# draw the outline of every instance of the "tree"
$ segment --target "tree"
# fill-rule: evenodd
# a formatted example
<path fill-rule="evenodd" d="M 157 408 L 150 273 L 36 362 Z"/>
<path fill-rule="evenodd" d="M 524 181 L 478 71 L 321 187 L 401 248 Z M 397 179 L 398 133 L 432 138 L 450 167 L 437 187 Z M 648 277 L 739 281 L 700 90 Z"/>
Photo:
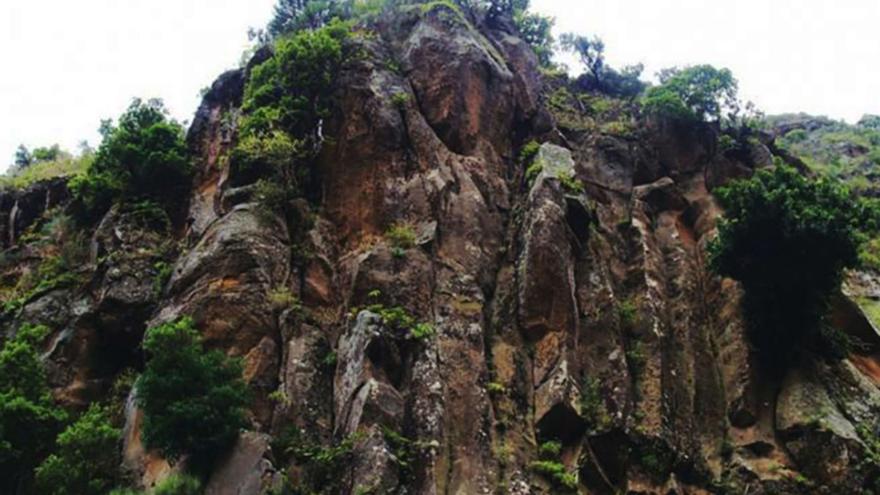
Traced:
<path fill-rule="evenodd" d="M 182 474 L 173 474 L 157 484 L 149 493 L 144 491 L 122 488 L 111 491 L 108 495 L 201 495 L 202 491 L 201 483 L 198 478 Z M 271 491 L 268 493 L 276 493 Z"/>
<path fill-rule="evenodd" d="M 775 168 L 758 170 L 751 179 L 736 181 L 714 192 L 726 212 L 719 225 L 717 238 L 709 246 L 711 268 L 720 275 L 730 277 L 741 282 L 745 292 L 743 303 L 751 339 L 764 361 L 774 367 L 785 367 L 802 343 L 820 339 L 829 298 L 839 287 L 843 270 L 857 265 L 860 244 L 867 238 L 862 232 L 877 230 L 876 208 L 863 200 L 855 200 L 844 186 L 827 179 L 809 180 L 791 168 L 778 164 Z"/>
<path fill-rule="evenodd" d="M 601 79 L 605 63 L 604 52 L 605 46 L 603 41 L 597 36 L 592 37 L 567 33 L 560 36 L 560 43 L 563 49 L 575 53 L 591 75 L 597 88 L 601 87 Z"/>
<path fill-rule="evenodd" d="M 537 56 L 541 66 L 548 67 L 553 65 L 552 59 L 555 41 L 552 35 L 552 29 L 555 22 L 553 18 L 530 12 L 524 9 L 514 12 L 514 22 L 521 37 L 532 49 Z"/>
<path fill-rule="evenodd" d="M 116 484 L 120 457 L 120 445 L 121 431 L 111 424 L 107 411 L 99 405 L 93 404 L 79 419 L 60 434 L 57 439 L 57 452 L 49 456 L 35 471 L 36 485 L 40 493 L 48 495 L 103 495 Z"/>
<path fill-rule="evenodd" d="M 600 91 L 613 96 L 628 98 L 636 97 L 644 91 L 646 85 L 640 78 L 644 68 L 642 63 L 624 66 L 620 71 L 618 71 L 606 65 L 602 74 Z"/>
<path fill-rule="evenodd" d="M 170 118 L 161 100 L 153 99 L 145 101 L 135 98 L 115 126 L 107 121 L 102 121 L 100 129 L 103 139 L 86 174 L 77 177 L 71 181 L 71 189 L 82 216 L 93 219 L 105 213 L 113 202 L 153 200 L 168 208 L 178 207 L 189 190 L 193 169 L 184 138 L 184 130 L 180 124 Z"/>
<path fill-rule="evenodd" d="M 276 36 L 301 30 L 316 30 L 326 25 L 335 17 L 344 15 L 350 7 L 351 2 L 342 0 L 278 0 L 274 8 L 274 15 L 268 26 L 269 35 Z"/>
<path fill-rule="evenodd" d="M 301 195 L 306 189 L 305 185 L 311 177 L 311 163 L 323 144 L 322 123 L 331 113 L 331 98 L 339 68 L 344 59 L 343 42 L 349 33 L 349 27 L 337 21 L 317 30 L 299 32 L 276 41 L 273 56 L 254 68 L 245 88 L 242 109 L 244 114 L 239 126 L 238 142 L 230 155 L 230 179 L 234 184 L 243 185 L 262 179 L 272 182 L 284 198 L 277 204 L 287 204 L 288 200 Z"/>
<path fill-rule="evenodd" d="M 876 130 L 880 130 L 880 116 L 876 115 L 868 114 L 864 114 L 860 119 L 857 124 L 860 127 L 868 129 Z"/>
<path fill-rule="evenodd" d="M 638 64 L 626 66 L 619 71 L 606 64 L 604 53 L 605 47 L 603 40 L 596 36 L 590 37 L 571 33 L 560 36 L 560 44 L 563 49 L 577 55 L 580 62 L 585 68 L 586 72 L 578 78 L 577 83 L 579 88 L 586 91 L 597 91 L 614 97 L 632 98 L 640 94 L 645 89 L 645 83 L 639 79 L 645 66 Z"/>
<path fill-rule="evenodd" d="M 136 386 L 136 399 L 144 414 L 142 434 L 146 447 L 159 449 L 163 455 L 172 460 L 188 454 L 191 466 L 205 467 L 234 441 L 240 429 L 246 426 L 245 409 L 248 402 L 248 390 L 241 376 L 242 370 L 239 361 L 230 360 L 220 351 L 205 351 L 192 319 L 184 318 L 151 328 L 146 333 L 143 346 L 149 357 L 144 371 Z"/>
<path fill-rule="evenodd" d="M 27 484 L 33 468 L 51 447 L 55 436 L 66 419 L 66 413 L 54 404 L 46 380 L 46 376 L 39 354 L 39 345 L 48 333 L 48 328 L 41 326 L 23 325 L 12 338 L 7 341 L 0 352 L 0 472 L 5 473 L 0 479 L 0 493 L 15 493 L 21 485 Z"/>
<path fill-rule="evenodd" d="M 33 160 L 37 162 L 53 161 L 59 158 L 62 154 L 60 147 L 57 143 L 49 147 L 39 147 L 34 149 L 32 153 Z"/>
<path fill-rule="evenodd" d="M 14 163 L 15 167 L 19 169 L 25 168 L 29 166 L 33 163 L 33 157 L 25 145 L 21 144 L 17 149 L 15 154 Z"/>
<path fill-rule="evenodd" d="M 682 119 L 720 121 L 726 116 L 722 113 L 726 110 L 728 117 L 738 114 L 740 105 L 737 97 L 738 83 L 729 69 L 717 69 L 709 65 L 699 65 L 682 69 L 674 68 L 665 69 L 659 72 L 660 86 L 648 88 L 643 104 L 648 113 L 661 114 Z"/>
<path fill-rule="evenodd" d="M 530 0 L 490 0 L 487 9 L 487 19 L 491 20 L 502 17 L 506 17 L 513 18 L 514 15 L 528 11 L 530 4 Z"/>

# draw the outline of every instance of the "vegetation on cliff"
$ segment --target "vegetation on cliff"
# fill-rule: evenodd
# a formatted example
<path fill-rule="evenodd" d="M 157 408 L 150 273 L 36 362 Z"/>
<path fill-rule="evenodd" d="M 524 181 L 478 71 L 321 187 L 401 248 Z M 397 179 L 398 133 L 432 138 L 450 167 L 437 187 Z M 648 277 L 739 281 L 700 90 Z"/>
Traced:
<path fill-rule="evenodd" d="M 76 201 L 76 207 L 81 217 L 94 220 L 104 214 L 113 203 L 124 201 L 131 202 L 146 200 L 155 201 L 167 209 L 178 207 L 191 186 L 192 164 L 184 142 L 184 129 L 180 124 L 169 118 L 162 101 L 154 99 L 146 101 L 134 99 L 116 125 L 106 121 L 101 130 L 103 139 L 91 164 L 84 175 L 75 177 L 71 182 L 70 187 Z"/>
<path fill-rule="evenodd" d="M 857 267 L 860 246 L 866 239 L 866 232 L 876 232 L 879 218 L 875 203 L 854 198 L 847 188 L 829 179 L 810 180 L 791 168 L 779 164 L 774 168 L 757 171 L 751 179 L 734 182 L 714 192 L 726 211 L 718 227 L 718 235 L 710 247 L 711 265 L 717 273 L 740 281 L 745 288 L 744 310 L 749 319 L 751 337 L 761 355 L 772 364 L 786 366 L 804 341 L 815 343 L 823 331 L 834 332 L 825 321 L 830 297 L 838 290 L 844 269 Z M 838 338 L 819 345 L 842 357 L 846 350 L 832 347 Z"/>
<path fill-rule="evenodd" d="M 830 299 L 877 227 L 875 207 L 827 177 L 814 178 L 779 161 L 786 156 L 749 119 L 730 71 L 702 65 L 664 71 L 656 87 L 640 81 L 641 67 L 614 69 L 605 62 L 604 43 L 597 37 L 567 34 L 558 45 L 578 55 L 585 71 L 573 78 L 553 66 L 551 20 L 529 12 L 528 0 L 387 1 L 282 0 L 257 55 L 213 86 L 199 112 L 207 123 L 184 144 L 182 129 L 157 101 L 135 100 L 71 184 L 75 202 L 31 220 L 25 235 L 11 235 L 3 267 L 27 265 L 9 277 L 0 366 L 0 468 L 14 476 L 0 482 L 3 493 L 98 494 L 120 485 L 147 486 L 163 460 L 198 476 L 174 475 L 158 483 L 153 494 L 195 494 L 218 479 L 282 493 L 408 493 L 423 490 L 508 493 L 616 492 L 642 486 L 712 487 L 730 473 L 763 488 L 762 466 L 746 472 L 741 458 L 763 465 L 792 439 L 815 427 L 796 424 L 791 435 L 776 434 L 772 407 L 750 395 L 755 377 L 740 322 L 765 362 L 783 368 L 803 348 L 845 343 L 825 319 Z M 65 158 L 51 148 L 21 152 L 22 173 Z M 168 216 L 190 199 L 192 224 L 185 234 L 169 227 Z M 710 264 L 717 276 L 705 273 L 704 250 L 718 220 L 718 236 L 710 245 Z M 737 285 L 721 277 L 736 279 L 745 290 L 744 313 L 735 308 Z M 842 451 L 862 455 L 855 435 Z M 261 220 L 285 216 L 289 230 Z M 19 320 L 48 322 L 53 329 L 19 324 Z M 119 472 L 121 453 L 136 473 Z M 154 233 L 155 246 L 129 231 Z M 329 171 L 344 175 L 326 188 Z M 857 437 L 870 438 L 871 427 L 860 427 Z M 129 270 L 138 256 L 147 269 Z M 467 63 L 443 65 L 460 54 Z M 194 163 L 203 167 L 192 185 Z"/>
<path fill-rule="evenodd" d="M 143 347 L 150 357 L 136 387 L 138 403 L 144 410 L 143 441 L 147 447 L 158 449 L 167 458 L 176 459 L 188 454 L 190 466 L 197 470 L 202 469 L 228 448 L 235 439 L 240 429 L 246 426 L 245 415 L 249 394 L 243 381 L 240 362 L 230 360 L 220 351 L 204 351 L 201 338 L 190 317 L 150 328 L 145 335 Z"/>
<path fill-rule="evenodd" d="M 40 346 L 50 331 L 46 326 L 26 325 L 20 327 L 13 338 L 7 340 L 0 351 L 0 470 L 4 473 L 0 485 L 5 493 L 14 493 L 28 484 L 33 469 L 51 448 L 55 437 L 68 417 L 66 412 L 54 403 L 46 378 L 46 374 L 39 352 Z"/>
<path fill-rule="evenodd" d="M 99 404 L 92 404 L 82 416 L 58 435 L 56 452 L 47 457 L 35 471 L 36 485 L 39 492 L 48 495 L 104 495 L 119 482 L 119 472 L 120 454 L 118 448 L 121 430 L 112 424 L 108 412 L 105 407 Z"/>

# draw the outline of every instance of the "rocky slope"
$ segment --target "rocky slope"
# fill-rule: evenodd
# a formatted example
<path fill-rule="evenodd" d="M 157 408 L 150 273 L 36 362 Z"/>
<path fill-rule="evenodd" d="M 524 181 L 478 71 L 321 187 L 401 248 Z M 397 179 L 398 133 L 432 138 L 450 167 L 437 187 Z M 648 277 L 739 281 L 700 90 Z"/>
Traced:
<path fill-rule="evenodd" d="M 406 12 L 378 22 L 375 36 L 350 38 L 363 55 L 345 65 L 338 76 L 334 115 L 324 126 L 330 140 L 318 158 L 321 183 L 314 202 L 300 205 L 305 221 L 295 229 L 260 217 L 247 186 L 239 187 L 224 158 L 235 141 L 234 115 L 241 104 L 248 68 L 221 75 L 208 92 L 190 130 L 189 143 L 199 162 L 186 229 L 151 233 L 133 224 L 124 211 L 113 209 L 93 232 L 89 257 L 77 282 L 34 292 L 3 319 L 6 333 L 24 322 L 45 323 L 55 331 L 45 350 L 56 398 L 75 408 L 106 395 L 119 372 L 143 365 L 138 345 L 146 327 L 183 315 L 193 316 L 208 345 L 244 359 L 246 379 L 255 393 L 250 428 L 217 467 L 206 485 L 209 494 L 259 494 L 289 480 L 296 486 L 315 466 L 277 451 L 280 440 L 296 427 L 301 444 L 343 448 L 346 460 L 323 487 L 326 493 L 517 494 L 564 493 L 566 482 L 551 466 L 575 475 L 578 493 L 857 493 L 874 479 L 864 462 L 880 454 L 874 429 L 880 422 L 880 366 L 877 329 L 860 307 L 880 298 L 880 285 L 871 274 L 854 274 L 835 307 L 834 323 L 868 345 L 839 363 L 807 358 L 783 378 L 764 373 L 750 357 L 736 283 L 715 277 L 706 269 L 705 248 L 720 214 L 711 190 L 773 162 L 772 136 L 749 142 L 747 152 L 721 153 L 714 129 L 641 118 L 624 107 L 612 118 L 561 97 L 559 78 L 541 72 L 530 48 L 505 25 L 476 25 L 440 7 Z M 64 196 L 62 187 L 51 184 L 0 198 L 5 255 L 32 249 L 21 233 Z M 176 468 L 141 446 L 139 410 L 129 401 L 123 449 L 126 468 L 140 485 L 150 486 Z M 379 310 L 396 306 L 433 327 L 433 334 L 419 338 L 386 329 Z M 534 159 L 541 171 L 528 179 L 518 151 L 531 140 L 542 143 Z M 396 248 L 385 234 L 392 225 L 405 225 L 416 234 L 413 247 Z M 298 304 L 278 304 L 272 293 L 292 291 Z M 174 266 L 167 284 L 158 276 L 162 262 Z M 561 450 L 541 448 L 547 441 L 559 441 Z"/>

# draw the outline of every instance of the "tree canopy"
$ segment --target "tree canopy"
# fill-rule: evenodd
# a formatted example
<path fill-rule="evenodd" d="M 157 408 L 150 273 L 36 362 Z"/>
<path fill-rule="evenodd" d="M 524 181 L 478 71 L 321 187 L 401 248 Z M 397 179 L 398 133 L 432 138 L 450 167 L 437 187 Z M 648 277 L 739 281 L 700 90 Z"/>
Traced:
<path fill-rule="evenodd" d="M 36 470 L 36 485 L 43 495 L 103 495 L 115 485 L 120 461 L 119 448 L 121 430 L 111 424 L 107 410 L 98 404 L 92 404 L 80 418 L 57 436 L 57 451 L 44 460 Z"/>
<path fill-rule="evenodd" d="M 866 238 L 864 232 L 877 230 L 876 208 L 865 200 L 855 199 L 843 185 L 827 179 L 810 180 L 789 167 L 779 164 L 775 168 L 758 170 L 751 179 L 735 181 L 715 192 L 726 213 L 719 225 L 718 236 L 709 247 L 711 267 L 719 274 L 740 281 L 745 291 L 744 308 L 749 320 L 749 333 L 759 352 L 773 364 L 785 364 L 804 341 L 814 340 L 820 335 L 829 297 L 839 286 L 844 269 L 856 266 L 860 245 Z"/>
<path fill-rule="evenodd" d="M 122 201 L 153 200 L 167 207 L 177 206 L 189 190 L 193 169 L 185 143 L 183 126 L 170 118 L 161 100 L 153 99 L 145 101 L 136 98 L 120 117 L 116 125 L 104 120 L 100 128 L 103 139 L 87 172 L 71 181 L 71 189 L 82 213 L 93 218 L 103 214 L 113 202 Z"/>
<path fill-rule="evenodd" d="M 740 105 L 737 97 L 738 83 L 729 69 L 717 69 L 710 65 L 697 65 L 681 69 L 675 68 L 665 69 L 659 73 L 660 85 L 648 89 L 643 102 L 646 112 L 660 114 L 679 119 L 706 120 L 720 122 L 725 116 L 738 114 Z"/>
<path fill-rule="evenodd" d="M 166 458 L 176 459 L 189 453 L 192 464 L 198 466 L 211 461 L 234 441 L 240 429 L 246 426 L 245 413 L 249 394 L 242 377 L 240 362 L 228 358 L 220 351 L 205 351 L 199 334 L 191 318 L 183 318 L 148 329 L 142 346 L 149 356 L 143 373 L 137 383 L 136 390 L 137 402 L 144 412 L 143 439 L 147 447 L 159 449 Z"/>
<path fill-rule="evenodd" d="M 305 29 L 312 30 L 319 29 L 328 23 L 335 17 L 346 16 L 350 11 L 352 2 L 348 0 L 278 0 L 274 8 L 274 15 L 268 26 L 269 35 L 276 36 Z"/>
<path fill-rule="evenodd" d="M 66 419 L 66 413 L 54 404 L 46 379 L 45 371 L 39 356 L 39 346 L 48 333 L 48 328 L 41 326 L 23 325 L 12 338 L 7 341 L 0 352 L 0 470 L 4 475 L 0 481 L 0 491 L 13 494 L 19 483 L 27 482 L 31 475 L 31 471 L 52 446 L 54 438 Z"/>

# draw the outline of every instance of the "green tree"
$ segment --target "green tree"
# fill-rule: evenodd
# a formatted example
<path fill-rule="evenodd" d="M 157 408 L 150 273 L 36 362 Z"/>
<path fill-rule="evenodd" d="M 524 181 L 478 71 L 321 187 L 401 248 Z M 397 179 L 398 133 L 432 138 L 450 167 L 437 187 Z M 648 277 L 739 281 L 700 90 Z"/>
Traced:
<path fill-rule="evenodd" d="M 535 53 L 541 66 L 548 67 L 553 66 L 552 58 L 554 51 L 555 40 L 552 34 L 552 29 L 555 23 L 553 18 L 536 13 L 530 12 L 525 9 L 514 12 L 514 21 L 520 36 L 532 49 Z"/>
<path fill-rule="evenodd" d="M 560 37 L 560 44 L 563 49 L 577 55 L 580 62 L 585 68 L 586 72 L 578 78 L 578 86 L 582 89 L 589 91 L 596 91 L 613 96 L 629 98 L 635 97 L 644 90 L 645 84 L 640 79 L 644 66 L 640 64 L 626 66 L 619 71 L 606 64 L 604 52 L 605 48 L 604 42 L 597 36 L 590 37 L 571 33 L 566 33 Z"/>
<path fill-rule="evenodd" d="M 604 52 L 605 48 L 604 42 L 597 36 L 590 37 L 571 33 L 565 33 L 560 38 L 560 43 L 562 48 L 575 54 L 579 57 L 580 62 L 584 65 L 593 79 L 596 88 L 601 87 L 601 79 L 605 64 Z"/>
<path fill-rule="evenodd" d="M 349 11 L 352 2 L 344 0 L 278 0 L 274 8 L 274 15 L 268 26 L 269 35 L 276 36 L 302 30 L 317 30 L 329 23 L 334 17 L 345 16 Z"/>
<path fill-rule="evenodd" d="M 262 179 L 274 183 L 273 204 L 283 206 L 295 197 L 302 195 L 311 176 L 311 164 L 323 145 L 322 123 L 331 113 L 331 97 L 337 72 L 345 57 L 343 43 L 349 32 L 349 27 L 337 20 L 320 29 L 312 31 L 302 31 L 276 41 L 273 56 L 254 68 L 246 85 L 242 109 L 244 114 L 239 127 L 239 141 L 230 156 L 231 171 L 230 180 L 239 185 L 249 184 Z"/>
<path fill-rule="evenodd" d="M 504 16 L 510 17 L 512 18 L 515 14 L 524 12 L 528 10 L 530 6 L 530 0 L 489 0 L 487 11 L 487 18 L 491 19 Z"/>
<path fill-rule="evenodd" d="M 27 147 L 22 143 L 17 149 L 15 155 L 14 162 L 15 168 L 22 169 L 27 167 L 33 163 L 33 157 Z"/>
<path fill-rule="evenodd" d="M 52 161 L 58 159 L 63 153 L 58 144 L 55 144 L 49 147 L 39 147 L 34 149 L 32 153 L 33 160 L 37 162 L 44 161 Z"/>
<path fill-rule="evenodd" d="M 93 404 L 81 417 L 57 437 L 57 452 L 49 456 L 35 471 L 36 483 L 39 493 L 49 495 L 103 495 L 116 483 L 120 459 L 120 445 L 121 431 L 112 425 L 106 410 L 99 405 Z"/>
<path fill-rule="evenodd" d="M 709 246 L 711 268 L 717 273 L 740 281 L 745 291 L 743 302 L 751 340 L 766 363 L 784 368 L 802 343 L 820 339 L 829 296 L 839 287 L 843 270 L 857 265 L 859 248 L 866 237 L 862 232 L 877 230 L 876 209 L 864 200 L 855 200 L 844 186 L 827 179 L 810 180 L 791 168 L 779 164 L 775 168 L 758 170 L 751 179 L 736 181 L 714 192 L 726 211 L 719 225 L 717 238 Z"/>
<path fill-rule="evenodd" d="M 717 69 L 709 65 L 698 65 L 681 69 L 675 68 L 665 69 L 659 73 L 660 85 L 647 90 L 643 103 L 645 109 L 648 113 L 659 114 L 681 119 L 720 121 L 727 116 L 735 116 L 739 111 L 740 105 L 737 98 L 738 82 L 728 69 Z M 728 115 L 723 114 L 726 109 Z"/>
<path fill-rule="evenodd" d="M 199 479 L 187 475 L 177 474 L 173 474 L 164 480 L 158 483 L 152 491 L 148 494 L 144 491 L 127 488 L 118 488 L 111 491 L 108 495 L 201 495 L 202 491 Z"/>
<path fill-rule="evenodd" d="M 176 459 L 189 453 L 191 463 L 196 469 L 203 468 L 234 441 L 240 429 L 246 426 L 245 408 L 248 403 L 248 390 L 241 376 L 242 370 L 239 362 L 228 358 L 220 351 L 204 351 L 200 336 L 189 317 L 148 329 L 142 346 L 150 357 L 136 387 L 136 399 L 144 412 L 143 439 L 147 447 L 159 449 L 166 458 Z"/>
<path fill-rule="evenodd" d="M 45 371 L 39 356 L 39 346 L 48 333 L 48 328 L 41 326 L 23 325 L 12 338 L 7 341 L 0 352 L 0 472 L 5 473 L 0 479 L 0 493 L 15 493 L 23 485 L 28 483 L 33 468 L 50 449 L 57 433 L 66 419 L 66 413 L 54 404 L 46 379 Z"/>
<path fill-rule="evenodd" d="M 868 114 L 864 114 L 860 119 L 857 124 L 860 127 L 867 129 L 876 130 L 880 130 L 880 116 L 876 115 Z"/>
<path fill-rule="evenodd" d="M 87 218 L 93 219 L 105 213 L 112 203 L 118 201 L 130 201 L 153 200 L 168 208 L 179 206 L 190 186 L 193 169 L 185 142 L 183 127 L 169 116 L 161 100 L 153 99 L 146 101 L 134 99 L 115 126 L 103 120 L 101 130 L 103 139 L 87 172 L 71 181 L 71 188 L 81 214 Z"/>

